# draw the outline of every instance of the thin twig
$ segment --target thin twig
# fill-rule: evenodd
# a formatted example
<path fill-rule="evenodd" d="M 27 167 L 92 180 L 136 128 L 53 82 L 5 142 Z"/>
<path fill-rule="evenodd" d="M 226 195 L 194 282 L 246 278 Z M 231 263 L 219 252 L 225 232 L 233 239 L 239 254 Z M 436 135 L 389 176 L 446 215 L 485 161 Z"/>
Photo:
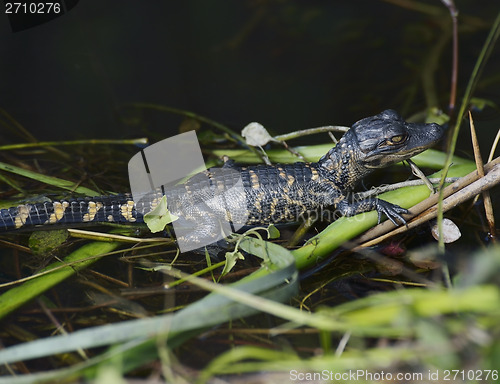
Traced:
<path fill-rule="evenodd" d="M 424 184 L 428 187 L 431 192 L 431 193 L 435 193 L 434 187 L 427 177 L 425 175 L 411 159 L 407 159 L 406 161 L 410 166 L 412 170 L 413 175 L 414 175 L 424 182 Z"/>
<path fill-rule="evenodd" d="M 484 177 L 484 167 L 480 152 L 479 144 L 478 142 L 474 124 L 471 112 L 469 110 L 469 116 L 471 135 L 475 161 L 479 177 Z M 490 235 L 493 241 L 495 241 L 496 235 L 495 222 L 494 220 L 493 209 L 490 195 L 488 191 L 484 191 L 482 194 L 483 198 L 483 202 L 485 210 L 486 219 L 488 223 Z"/>
<path fill-rule="evenodd" d="M 292 154 L 297 157 L 301 159 L 303 161 L 305 161 L 304 157 L 292 147 L 288 146 L 288 144 L 283 140 L 280 141 L 280 142 L 285 148 L 287 150 Z"/>
<path fill-rule="evenodd" d="M 362 247 L 374 245 L 390 237 L 403 232 L 432 218 L 436 217 L 435 213 L 434 215 L 423 219 L 419 216 L 417 224 L 415 221 L 410 222 L 406 228 L 405 226 L 394 229 L 394 224 L 388 220 L 378 225 L 366 232 L 357 239 L 357 243 Z M 443 197 L 446 198 L 473 184 L 479 180 L 479 176 L 476 170 L 473 171 L 442 190 Z M 404 216 L 412 218 L 433 207 L 435 212 L 437 211 L 435 206 L 439 199 L 439 195 L 435 194 L 409 209 L 412 214 Z M 485 165 L 485 171 L 488 173 L 485 178 L 489 176 L 490 171 L 500 164 L 500 156 Z M 481 193 L 483 190 L 477 190 L 476 194 Z M 449 210 L 453 206 L 448 206 Z M 479 187 L 476 184 L 474 188 Z M 453 203 L 458 205 L 458 202 Z M 444 200 L 443 205 L 444 208 Z"/>
<path fill-rule="evenodd" d="M 496 165 L 486 176 L 476 181 L 447 198 L 442 201 L 443 213 L 470 199 L 476 195 L 500 183 L 500 165 Z M 399 227 L 392 231 L 369 241 L 362 243 L 358 248 L 362 248 L 375 245 L 388 238 L 416 227 L 436 217 L 438 213 L 438 207 L 434 205 L 426 211 L 407 224 L 407 226 Z M 360 239 L 360 244 L 365 238 L 363 235 Z"/>
<path fill-rule="evenodd" d="M 296 131 L 285 134 L 275 136 L 274 138 L 279 141 L 283 141 L 314 134 L 329 132 L 340 132 L 344 133 L 348 131 L 350 127 L 340 126 L 334 126 L 325 126 Z"/>
<path fill-rule="evenodd" d="M 499 12 L 490 30 L 490 32 L 483 46 L 480 54 L 473 69 L 470 79 L 465 90 L 455 124 L 451 133 L 451 138 L 449 147 L 443 170 L 443 174 L 446 176 L 452 163 L 452 158 L 454 154 L 455 150 L 461 123 L 466 110 L 469 105 L 470 99 L 476 87 L 480 74 L 494 47 L 496 41 L 500 36 L 500 12 Z M 444 242 L 440 234 L 439 244 L 440 251 L 444 254 Z M 438 227 L 442 228 L 443 216 L 441 212 L 438 216 Z M 439 193 L 442 200 L 442 195 L 444 182 L 441 182 L 439 188 Z M 438 231 L 442 234 L 442 230 Z"/>
<path fill-rule="evenodd" d="M 458 11 L 453 0 L 440 0 L 445 4 L 449 11 L 451 16 L 452 22 L 452 60 L 451 83 L 450 90 L 449 111 L 449 115 L 452 116 L 455 108 L 456 102 L 457 79 L 458 69 L 458 19 L 457 21 Z"/>
<path fill-rule="evenodd" d="M 355 194 L 354 197 L 356 199 L 363 199 L 386 192 L 399 189 L 405 187 L 411 186 L 415 186 L 427 184 L 424 180 L 408 180 L 407 181 L 396 183 L 389 185 L 380 186 L 373 188 L 368 191 L 360 192 Z M 445 179 L 445 183 L 447 184 L 455 182 L 461 178 L 458 177 L 449 177 Z M 426 178 L 431 184 L 437 184 L 442 180 L 439 178 Z"/>
<path fill-rule="evenodd" d="M 500 139 L 500 128 L 497 132 L 496 136 L 490 150 L 490 151 L 487 162 L 488 161 L 489 162 L 492 160 Z"/>
<path fill-rule="evenodd" d="M 79 238 L 101 241 L 107 241 L 111 242 L 116 241 L 122 242 L 139 243 L 154 243 L 173 244 L 175 243 L 172 239 L 160 237 L 148 238 L 139 238 L 108 233 L 104 233 L 92 231 L 76 229 L 72 228 L 68 228 L 68 232 L 72 237 Z"/>

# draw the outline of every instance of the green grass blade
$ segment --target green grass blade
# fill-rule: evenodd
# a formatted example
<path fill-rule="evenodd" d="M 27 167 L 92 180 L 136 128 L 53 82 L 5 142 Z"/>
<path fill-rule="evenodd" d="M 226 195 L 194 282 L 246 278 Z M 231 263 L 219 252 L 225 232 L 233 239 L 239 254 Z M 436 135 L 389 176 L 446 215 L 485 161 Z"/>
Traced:
<path fill-rule="evenodd" d="M 14 150 L 19 149 L 34 148 L 54 146 L 83 145 L 143 145 L 148 144 L 148 138 L 140 138 L 136 139 L 117 139 L 119 140 L 111 139 L 93 139 L 83 140 L 61 141 L 52 141 L 42 142 L 24 143 L 4 145 L 0 146 L 0 151 L 5 150 Z"/>
<path fill-rule="evenodd" d="M 252 164 L 261 163 L 261 159 L 253 153 L 244 149 L 219 149 L 211 151 L 214 155 L 221 157 L 225 155 L 231 159 L 238 163 Z M 446 155 L 442 152 L 430 149 L 412 158 L 417 165 L 424 167 L 428 167 L 437 169 L 442 168 Z M 328 144 L 324 144 L 294 147 L 294 149 L 302 155 L 307 162 L 316 162 L 329 150 L 333 147 L 333 143 Z M 284 149 L 271 149 L 265 151 L 269 158 L 274 163 L 291 163 L 301 161 L 288 151 Z M 470 161 L 454 155 L 452 161 L 454 165 L 464 164 Z"/>
<path fill-rule="evenodd" d="M 244 279 L 229 286 L 233 288 L 230 294 L 213 293 L 174 314 L 163 315 L 144 319 L 132 320 L 120 323 L 90 328 L 67 335 L 41 339 L 0 350 L 0 364 L 46 356 L 76 350 L 80 348 L 89 348 L 126 342 L 132 340 L 146 340 L 152 337 L 168 333 L 168 339 L 169 345 L 173 346 L 184 341 L 195 333 L 212 326 L 237 318 L 257 312 L 257 309 L 239 303 L 237 292 L 256 295 L 261 294 L 268 298 L 283 301 L 288 299 L 297 292 L 297 272 L 294 264 L 294 260 L 288 250 L 283 251 L 288 254 L 287 259 L 274 269 L 267 265 L 265 269 L 266 273 L 257 278 Z M 14 289 L 9 290 L 9 301 L 19 290 Z M 33 290 L 41 288 L 32 284 L 27 286 Z M 88 252 L 80 251 L 81 256 L 88 256 Z M 103 247 L 117 243 L 101 243 Z M 99 249 L 109 252 L 112 247 Z M 219 287 L 222 293 L 226 293 L 223 287 Z M 279 247 L 273 243 L 272 246 Z"/>
<path fill-rule="evenodd" d="M 377 213 L 373 211 L 350 217 L 341 217 L 335 221 L 319 234 L 310 239 L 308 244 L 292 252 L 296 260 L 298 270 L 312 265 L 322 258 L 328 255 L 342 244 L 359 235 L 374 226 L 377 222 Z M 429 190 L 425 185 L 420 186 L 406 187 L 379 195 L 380 198 L 405 208 L 410 208 L 414 205 L 422 201 L 430 195 Z M 461 177 L 473 171 L 476 167 L 471 162 L 458 166 L 453 166 L 448 173 L 448 177 Z M 440 171 L 430 176 L 431 177 L 440 177 Z"/>
<path fill-rule="evenodd" d="M 8 164 L 0 162 L 0 170 L 6 171 L 12 173 L 32 179 L 50 185 L 63 189 L 82 194 L 89 196 L 95 196 L 99 195 L 99 193 L 91 189 L 84 187 L 77 187 L 74 182 L 72 182 L 54 177 L 41 174 L 18 167 Z"/>
<path fill-rule="evenodd" d="M 500 36 L 500 11 L 496 17 L 489 34 L 483 46 L 475 65 L 465 91 L 455 123 L 453 128 L 448 153 L 443 167 L 445 178 L 447 173 L 453 163 L 454 154 L 462 121 L 469 106 L 471 98 L 473 95 L 482 69 L 490 56 L 496 42 Z M 440 198 L 439 203 L 439 209 L 437 218 L 438 222 L 439 233 L 443 234 L 442 227 L 443 216 L 442 205 L 443 196 L 442 193 L 444 182 L 442 181 L 439 187 Z M 439 238 L 439 246 L 442 253 L 444 253 L 444 240 L 441 234 Z"/>
<path fill-rule="evenodd" d="M 114 243 L 94 242 L 83 246 L 69 255 L 61 262 L 56 262 L 50 265 L 41 271 L 40 276 L 27 281 L 21 285 L 10 289 L 0 296 L 0 320 L 13 311 L 74 274 L 78 271 L 87 267 L 99 259 L 99 256 L 114 250 L 120 244 L 115 242 Z"/>

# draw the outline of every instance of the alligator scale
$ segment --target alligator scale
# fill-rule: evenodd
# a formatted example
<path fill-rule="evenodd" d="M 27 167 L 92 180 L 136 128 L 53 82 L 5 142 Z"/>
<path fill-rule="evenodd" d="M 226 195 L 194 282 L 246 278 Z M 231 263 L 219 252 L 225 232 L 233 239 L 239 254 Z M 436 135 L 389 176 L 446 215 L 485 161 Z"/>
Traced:
<path fill-rule="evenodd" d="M 383 213 L 393 222 L 406 223 L 401 214 L 408 213 L 406 209 L 377 198 L 353 201 L 347 198 L 357 183 L 374 170 L 408 159 L 435 144 L 444 133 L 444 128 L 437 124 L 409 123 L 393 110 L 387 110 L 379 114 L 358 121 L 346 132 L 337 145 L 328 151 L 318 162 L 251 166 L 238 166 L 229 161 L 221 168 L 209 169 L 201 174 L 204 179 L 218 177 L 209 186 L 200 184 L 197 176 L 167 192 L 168 210 L 187 222 L 194 220 L 194 211 L 199 209 L 199 202 L 205 202 L 215 195 L 220 183 L 233 183 L 235 174 L 242 180 L 242 188 L 232 195 L 226 196 L 226 204 L 218 203 L 218 199 L 212 199 L 211 213 L 198 215 L 189 240 L 196 242 L 197 237 L 207 235 L 216 224 L 216 217 L 227 215 L 227 204 L 232 205 L 229 220 L 233 222 L 244 221 L 244 225 L 256 225 L 294 221 L 306 212 L 322 208 L 335 207 L 342 215 L 349 216 L 376 209 L 380 218 Z M 48 227 L 59 224 L 75 224 L 109 222 L 122 223 L 143 222 L 143 215 L 152 210 L 162 196 L 160 190 L 138 203 L 134 202 L 130 194 L 80 198 L 24 205 L 0 210 L 0 232 L 35 227 Z"/>

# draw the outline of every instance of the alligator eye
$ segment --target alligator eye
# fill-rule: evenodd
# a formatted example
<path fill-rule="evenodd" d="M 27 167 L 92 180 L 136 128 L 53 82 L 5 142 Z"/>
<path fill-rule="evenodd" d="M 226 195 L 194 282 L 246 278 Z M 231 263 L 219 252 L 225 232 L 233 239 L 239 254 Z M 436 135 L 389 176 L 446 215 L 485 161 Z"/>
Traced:
<path fill-rule="evenodd" d="M 408 136 L 404 134 L 400 135 L 398 135 L 394 136 L 389 139 L 385 139 L 378 143 L 377 146 L 379 148 L 387 147 L 401 144 L 405 142 L 406 141 Z"/>
<path fill-rule="evenodd" d="M 393 136 L 389 141 L 388 139 L 388 144 L 398 144 L 402 143 L 406 140 L 407 136 L 405 135 L 396 135 L 398 136 Z"/>

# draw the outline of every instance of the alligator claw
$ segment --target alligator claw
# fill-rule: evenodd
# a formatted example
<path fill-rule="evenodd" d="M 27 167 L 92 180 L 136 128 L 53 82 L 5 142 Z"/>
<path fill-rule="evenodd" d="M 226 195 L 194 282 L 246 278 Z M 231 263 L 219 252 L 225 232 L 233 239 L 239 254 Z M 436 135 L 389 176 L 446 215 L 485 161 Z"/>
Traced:
<path fill-rule="evenodd" d="M 409 214 L 410 212 L 406 209 L 394 204 L 387 202 L 388 201 L 378 199 L 376 204 L 376 208 L 378 215 L 378 224 L 380 224 L 381 220 L 382 213 L 386 215 L 391 222 L 396 226 L 400 225 L 396 221 L 397 218 L 402 224 L 407 225 L 406 220 L 400 214 Z"/>

